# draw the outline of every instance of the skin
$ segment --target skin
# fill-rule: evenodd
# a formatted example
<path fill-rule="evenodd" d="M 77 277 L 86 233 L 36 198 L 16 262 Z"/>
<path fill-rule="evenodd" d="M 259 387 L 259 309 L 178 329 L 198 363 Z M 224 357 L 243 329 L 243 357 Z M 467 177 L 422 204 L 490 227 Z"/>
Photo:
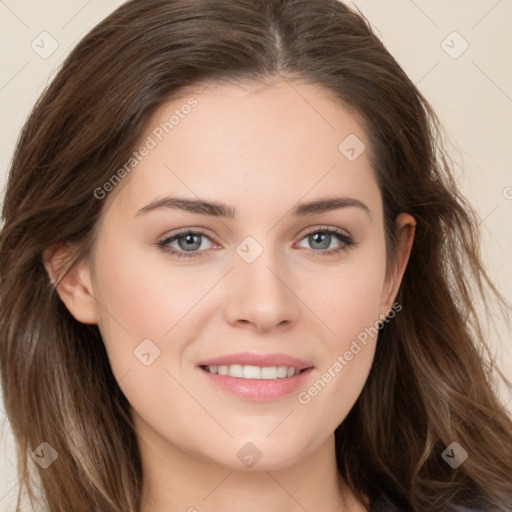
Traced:
<path fill-rule="evenodd" d="M 354 115 L 317 85 L 279 80 L 264 85 L 214 84 L 192 95 L 199 103 L 136 167 L 108 197 L 93 252 L 68 273 L 58 288 L 59 295 L 78 322 L 99 324 L 116 380 L 131 404 L 145 472 L 144 512 L 169 510 L 210 511 L 363 511 L 339 478 L 335 462 L 334 433 L 361 393 L 373 360 L 376 338 L 371 336 L 362 350 L 307 404 L 300 404 L 297 391 L 277 400 L 258 402 L 229 395 L 211 384 L 195 366 L 200 360 L 243 351 L 261 354 L 280 352 L 313 362 L 314 368 L 301 392 L 307 389 L 349 349 L 355 337 L 387 314 L 394 302 L 413 243 L 415 220 L 405 213 L 397 217 L 399 247 L 396 263 L 386 272 L 382 199 L 368 156 L 370 142 Z M 140 208 L 165 195 L 222 202 L 236 208 L 237 219 L 223 219 L 164 207 L 138 216 Z M 178 258 L 162 251 L 156 243 L 183 228 L 202 228 L 207 232 L 196 258 Z M 358 198 L 370 211 L 351 206 L 300 218 L 288 214 L 297 203 L 334 196 Z M 342 229 L 358 244 L 333 255 L 322 255 L 322 246 L 306 236 L 333 227 Z M 185 95 L 158 108 L 142 141 L 189 98 Z M 148 337 L 161 350 L 160 356 L 148 367 L 134 357 L 134 349 Z M 368 149 L 351 162 L 337 148 L 349 134 L 356 134 Z M 235 250 L 248 235 L 255 239 L 264 252 L 250 265 Z M 46 250 L 45 262 L 53 280 L 67 249 L 56 245 Z M 263 454 L 255 466 L 247 468 L 236 454 L 249 441 Z M 184 240 L 170 243 L 177 251 L 187 246 Z M 343 246 L 334 235 L 328 249 Z"/>

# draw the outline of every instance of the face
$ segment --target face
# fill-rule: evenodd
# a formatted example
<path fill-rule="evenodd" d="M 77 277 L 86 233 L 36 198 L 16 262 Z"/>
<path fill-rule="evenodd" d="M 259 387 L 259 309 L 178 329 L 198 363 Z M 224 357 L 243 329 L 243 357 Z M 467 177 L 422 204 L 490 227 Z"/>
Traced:
<path fill-rule="evenodd" d="M 381 194 L 369 161 L 369 140 L 354 116 L 317 85 L 279 81 L 268 86 L 214 85 L 159 107 L 142 141 L 136 164 L 107 198 L 93 253 L 78 266 L 78 279 L 86 293 L 80 298 L 61 295 L 77 319 L 99 325 L 115 377 L 131 405 L 139 436 L 163 455 L 173 450 L 239 470 L 259 456 L 258 469 L 285 468 L 323 446 L 351 409 L 362 390 L 371 366 L 377 339 L 375 327 L 392 306 L 404 265 L 387 275 Z"/>

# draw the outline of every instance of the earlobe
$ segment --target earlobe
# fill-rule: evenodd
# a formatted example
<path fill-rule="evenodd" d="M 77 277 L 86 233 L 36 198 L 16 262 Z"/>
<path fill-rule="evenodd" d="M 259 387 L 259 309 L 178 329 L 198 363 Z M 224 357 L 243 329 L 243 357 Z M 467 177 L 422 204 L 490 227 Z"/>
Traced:
<path fill-rule="evenodd" d="M 85 259 L 80 261 L 68 269 L 68 265 L 74 252 L 69 246 L 61 244 L 56 244 L 47 248 L 43 252 L 43 263 L 52 283 L 56 288 L 57 293 L 75 319 L 83 323 L 90 324 L 96 324 L 98 320 L 97 310 L 93 292 L 89 262 Z"/>
<path fill-rule="evenodd" d="M 411 252 L 413 244 L 416 224 L 415 219 L 410 215 L 406 213 L 402 213 L 397 216 L 396 222 L 397 236 L 397 242 L 396 259 L 393 263 L 393 269 L 389 272 L 384 289 L 386 290 L 386 296 L 382 299 L 387 311 L 382 313 L 385 315 L 392 305 L 397 295 Z"/>

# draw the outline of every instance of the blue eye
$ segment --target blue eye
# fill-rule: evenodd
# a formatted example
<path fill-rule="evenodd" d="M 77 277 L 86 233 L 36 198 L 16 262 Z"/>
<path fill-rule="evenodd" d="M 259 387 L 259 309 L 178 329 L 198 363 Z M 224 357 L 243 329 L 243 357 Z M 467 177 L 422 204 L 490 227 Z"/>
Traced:
<path fill-rule="evenodd" d="M 331 228 L 317 229 L 306 234 L 303 239 L 307 239 L 309 244 L 313 246 L 318 244 L 320 250 L 314 250 L 309 252 L 314 256 L 326 256 L 336 254 L 346 250 L 356 244 L 351 238 L 340 230 Z M 340 244 L 338 247 L 328 249 L 333 239 L 337 239 Z"/>
<path fill-rule="evenodd" d="M 212 241 L 210 237 L 204 232 L 199 230 L 184 230 L 161 241 L 157 245 L 162 251 L 178 257 L 190 258 L 203 256 L 205 251 L 204 247 L 200 250 L 204 239 Z M 351 247 L 356 245 L 352 238 L 340 230 L 332 228 L 321 228 L 310 231 L 301 240 L 307 239 L 311 245 L 321 245 L 316 249 L 308 249 L 309 253 L 314 256 L 326 256 L 339 253 L 346 250 Z M 328 249 L 333 239 L 337 239 L 340 245 L 334 248 Z M 177 241 L 178 247 L 170 246 Z"/>
<path fill-rule="evenodd" d="M 158 245 L 163 251 L 179 257 L 193 257 L 202 256 L 196 252 L 202 246 L 201 239 L 205 238 L 210 239 L 203 231 L 183 231 L 158 243 Z M 178 249 L 169 245 L 175 241 L 178 242 Z"/>

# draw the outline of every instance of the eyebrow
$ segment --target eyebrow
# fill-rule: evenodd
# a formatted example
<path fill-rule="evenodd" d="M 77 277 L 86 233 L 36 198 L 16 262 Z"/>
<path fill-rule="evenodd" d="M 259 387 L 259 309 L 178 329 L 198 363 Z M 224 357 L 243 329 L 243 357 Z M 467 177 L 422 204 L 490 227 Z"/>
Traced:
<path fill-rule="evenodd" d="M 136 216 L 148 213 L 161 208 L 176 209 L 203 215 L 232 219 L 236 218 L 236 209 L 223 203 L 198 199 L 189 199 L 174 197 L 156 198 L 137 212 Z M 322 213 L 342 208 L 353 207 L 359 208 L 366 212 L 371 219 L 371 213 L 369 207 L 361 201 L 355 198 L 347 197 L 332 197 L 298 204 L 291 210 L 291 215 L 300 217 Z"/>

